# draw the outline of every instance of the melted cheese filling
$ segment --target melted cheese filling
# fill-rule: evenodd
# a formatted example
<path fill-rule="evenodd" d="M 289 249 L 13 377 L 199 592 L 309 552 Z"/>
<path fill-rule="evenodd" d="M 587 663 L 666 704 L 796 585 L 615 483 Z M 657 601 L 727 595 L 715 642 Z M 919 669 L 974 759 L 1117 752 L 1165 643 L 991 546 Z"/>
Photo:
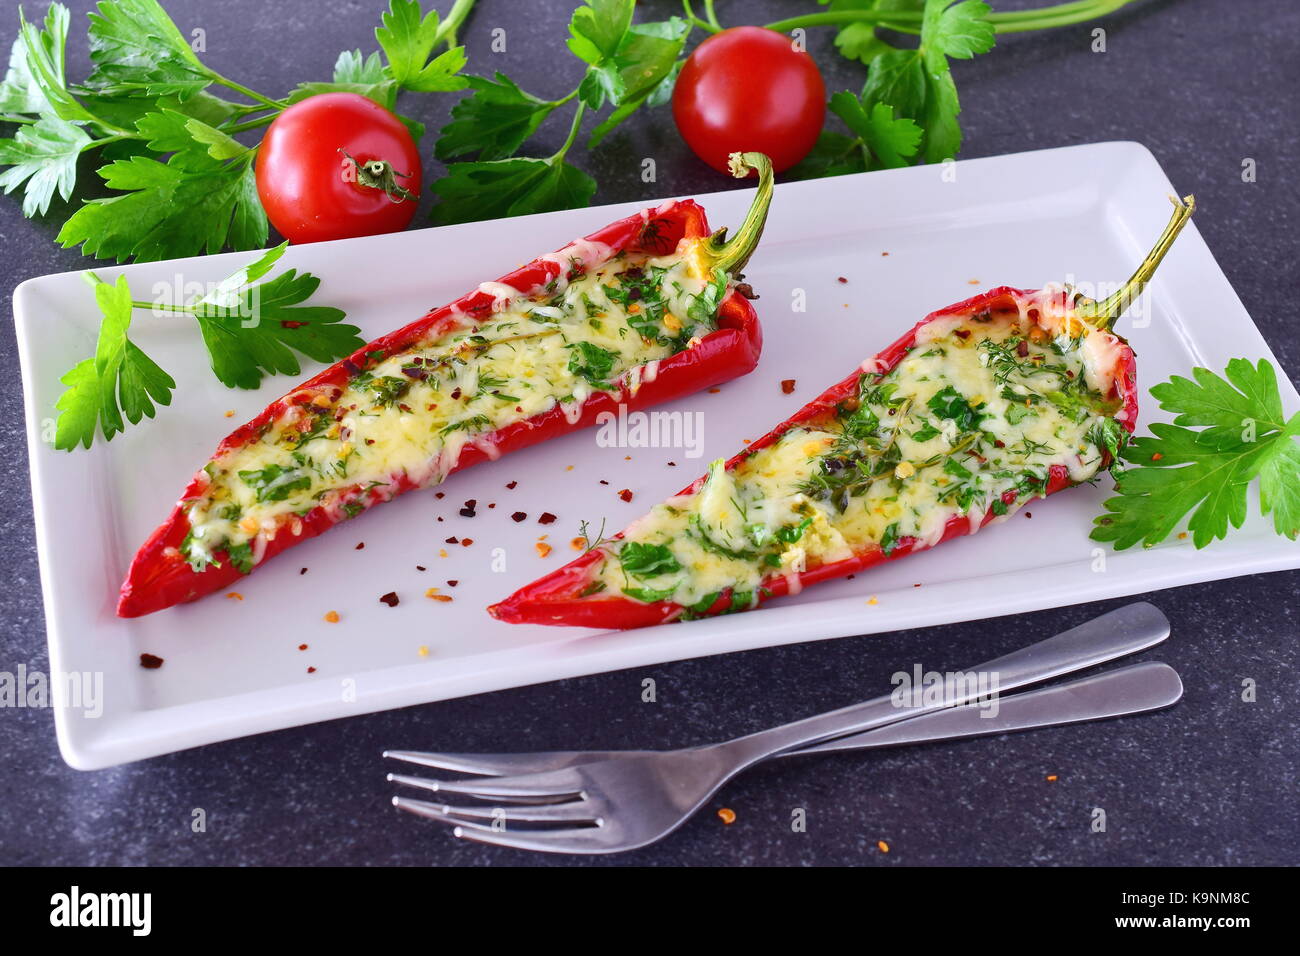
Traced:
<path fill-rule="evenodd" d="M 699 490 L 667 501 L 629 527 L 623 539 L 600 545 L 603 556 L 585 593 L 617 592 L 642 601 L 671 600 L 701 614 L 730 592 L 732 610 L 752 606 L 764 582 L 784 575 L 792 593 L 798 590 L 798 573 L 879 546 L 889 553 L 902 539 L 915 539 L 918 547 L 937 544 L 953 518 L 964 518 L 974 533 L 990 514 L 1001 519 L 1046 490 L 1050 468 L 1065 468 L 1072 482 L 1088 481 L 1100 470 L 1104 451 L 1118 440 L 1117 405 L 1092 387 L 1086 339 L 1049 338 L 1036 329 L 1027 338 L 1020 323 L 1005 317 L 998 322 L 968 320 L 931 331 L 887 376 L 865 369 L 856 398 L 819 423 L 793 428 L 728 472 L 718 460 Z"/>
<path fill-rule="evenodd" d="M 260 560 L 266 541 L 278 533 L 301 533 L 300 517 L 319 507 L 336 519 L 354 516 L 370 504 L 391 497 L 401 477 L 420 487 L 442 482 L 471 443 L 493 458 L 497 453 L 489 437 L 496 430 L 559 407 L 576 423 L 585 400 L 596 390 L 635 393 L 641 382 L 653 380 L 659 360 L 688 348 L 716 327 L 716 313 L 730 281 L 722 271 L 711 274 L 698 240 L 684 242 L 667 257 L 619 256 L 587 269 L 583 262 L 600 256 L 578 256 L 562 264 L 561 278 L 529 296 L 497 282 L 482 288 L 494 297 L 493 317 L 476 325 L 465 319 L 459 329 L 395 354 L 370 354 L 370 365 L 345 387 L 306 394 L 257 439 L 212 460 L 205 468 L 209 480 L 201 496 L 186 503 L 191 530 L 181 550 L 196 568 L 213 561 L 220 550 L 245 572 Z"/>

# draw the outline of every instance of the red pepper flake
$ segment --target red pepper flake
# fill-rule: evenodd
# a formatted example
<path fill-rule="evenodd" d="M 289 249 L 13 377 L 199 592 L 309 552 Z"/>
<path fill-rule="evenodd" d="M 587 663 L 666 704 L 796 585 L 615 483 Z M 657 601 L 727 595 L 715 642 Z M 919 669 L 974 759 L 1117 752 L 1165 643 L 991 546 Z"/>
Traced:
<path fill-rule="evenodd" d="M 511 517 L 516 522 L 523 522 L 527 517 L 527 513 L 520 511 L 516 511 L 518 512 L 513 513 Z"/>
<path fill-rule="evenodd" d="M 508 483 L 504 486 L 508 489 L 512 490 L 517 487 L 518 481 L 512 481 Z"/>
<path fill-rule="evenodd" d="M 451 536 L 445 540 L 445 543 L 452 544 L 459 544 L 459 539 L 455 536 Z"/>
<path fill-rule="evenodd" d="M 1025 515 L 1026 519 L 1032 518 L 1032 513 L 1027 511 L 1026 510 Z"/>
<path fill-rule="evenodd" d="M 1021 339 L 1017 345 L 1016 350 L 1018 357 L 1027 357 L 1029 353 L 1029 346 L 1027 340 Z"/>
<path fill-rule="evenodd" d="M 549 525 L 557 520 L 557 516 L 549 512 L 544 512 L 539 518 L 539 524 L 545 525 Z"/>
<path fill-rule="evenodd" d="M 546 558 L 552 551 L 552 546 L 542 541 L 538 541 L 534 546 L 539 557 Z"/>
<path fill-rule="evenodd" d="M 618 496 L 622 501 L 630 503 L 633 499 L 633 492 L 629 489 L 623 489 L 618 492 Z"/>
<path fill-rule="evenodd" d="M 463 517 L 471 518 L 476 516 L 476 507 L 477 503 L 476 499 L 470 499 L 465 501 L 464 506 L 459 510 L 459 514 Z"/>
<path fill-rule="evenodd" d="M 390 607 L 396 607 L 399 603 L 399 596 L 394 592 L 389 592 L 380 597 L 380 602 L 384 603 Z"/>
<path fill-rule="evenodd" d="M 297 646 L 300 651 L 306 651 L 308 648 L 308 644 L 304 643 Z"/>
<path fill-rule="evenodd" d="M 458 586 L 459 580 L 447 580 L 447 586 L 454 587 Z"/>
<path fill-rule="evenodd" d="M 912 586 L 915 588 L 919 588 L 923 585 L 920 583 L 916 583 Z"/>
<path fill-rule="evenodd" d="M 846 577 L 846 580 L 853 580 L 856 576 L 855 574 L 851 574 Z"/>
<path fill-rule="evenodd" d="M 316 672 L 316 668 L 313 666 L 309 666 L 307 669 L 307 673 L 311 674 Z"/>
<path fill-rule="evenodd" d="M 1005 444 L 1003 441 L 995 439 L 995 447 L 1000 448 L 1005 448 Z"/>
<path fill-rule="evenodd" d="M 666 466 L 672 467 L 676 467 L 677 463 L 673 461 L 668 461 Z"/>
<path fill-rule="evenodd" d="M 368 445 L 373 445 L 375 442 L 375 440 L 370 438 L 366 438 L 365 440 L 365 444 Z"/>
<path fill-rule="evenodd" d="M 444 520 L 445 519 L 441 516 L 437 516 L 436 521 L 439 522 L 443 522 Z"/>
<path fill-rule="evenodd" d="M 720 393 L 721 389 L 717 387 L 712 387 L 707 390 L 711 394 L 715 394 Z"/>
<path fill-rule="evenodd" d="M 781 380 L 780 384 L 781 390 L 783 394 L 791 394 L 795 391 L 796 381 L 795 379 L 787 379 L 785 380 Z"/>
<path fill-rule="evenodd" d="M 364 542 L 360 542 L 356 545 L 355 550 L 362 550 L 366 547 Z"/>
<path fill-rule="evenodd" d="M 488 508 L 493 510 L 496 506 L 496 502 L 491 502 L 493 503 L 489 503 Z"/>
<path fill-rule="evenodd" d="M 302 568 L 300 570 L 300 575 L 306 574 L 308 570 L 307 566 Z"/>
<path fill-rule="evenodd" d="M 467 537 L 461 540 L 462 546 L 467 547 L 471 546 L 473 543 L 473 539 Z"/>
<path fill-rule="evenodd" d="M 164 659 L 158 656 L 148 653 L 142 653 L 140 656 L 140 665 L 146 669 L 158 669 L 163 665 Z"/>
<path fill-rule="evenodd" d="M 608 486 L 610 483 L 609 481 L 602 479 L 598 481 L 600 484 Z"/>
<path fill-rule="evenodd" d="M 886 251 L 882 251 L 881 254 L 882 257 L 886 257 L 890 255 L 890 253 Z"/>
<path fill-rule="evenodd" d="M 441 499 L 445 497 L 445 493 L 440 491 L 435 493 L 435 499 Z"/>
<path fill-rule="evenodd" d="M 233 599 L 243 601 L 244 599 L 243 595 L 235 590 L 230 592 L 225 595 L 229 599 Z"/>
<path fill-rule="evenodd" d="M 400 411 L 408 413 L 412 412 L 410 406 L 399 402 L 398 407 Z"/>
<path fill-rule="evenodd" d="M 972 332 L 968 329 L 958 329 L 953 332 L 959 338 L 965 340 L 969 338 Z"/>
<path fill-rule="evenodd" d="M 426 570 L 425 566 L 416 565 L 416 570 L 422 572 Z"/>
<path fill-rule="evenodd" d="M 841 284 L 847 284 L 848 280 L 845 276 L 838 276 L 837 281 Z"/>
<path fill-rule="evenodd" d="M 456 400 L 460 399 L 462 392 L 461 388 L 457 386 L 450 395 L 451 399 Z"/>
<path fill-rule="evenodd" d="M 1156 461 L 1160 460 L 1164 457 L 1162 453 L 1157 452 L 1152 454 L 1151 460 Z"/>

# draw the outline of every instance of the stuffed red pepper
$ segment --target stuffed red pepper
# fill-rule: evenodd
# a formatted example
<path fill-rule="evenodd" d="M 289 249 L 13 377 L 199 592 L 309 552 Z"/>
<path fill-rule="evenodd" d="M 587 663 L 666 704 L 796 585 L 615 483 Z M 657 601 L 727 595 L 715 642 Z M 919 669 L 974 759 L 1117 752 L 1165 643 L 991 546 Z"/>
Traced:
<path fill-rule="evenodd" d="M 771 166 L 762 154 L 735 154 L 732 171 L 739 177 L 759 173 L 758 195 L 735 236 L 710 232 L 702 208 L 692 200 L 670 201 L 622 220 L 508 274 L 368 345 L 289 392 L 225 439 L 189 484 L 171 514 L 137 553 L 121 591 L 117 614 L 130 618 L 216 592 L 285 550 L 406 491 L 437 484 L 455 471 L 595 422 L 603 411 L 643 408 L 746 373 L 756 366 L 761 346 L 759 321 L 738 280 L 761 234 L 772 192 Z"/>
<path fill-rule="evenodd" d="M 1059 286 L 1030 292 L 1002 286 L 931 314 L 894 343 L 732 459 L 715 461 L 707 474 L 611 539 L 595 543 L 584 555 L 488 609 L 505 622 L 627 628 L 750 609 L 767 600 L 913 553 L 1005 519 L 1027 502 L 1093 479 L 1116 460 L 1118 450 L 1135 428 L 1138 411 L 1134 353 L 1112 325 L 1148 279 L 1194 208 L 1191 197 L 1182 202 L 1153 252 L 1119 293 L 1101 302 L 1087 300 Z"/>

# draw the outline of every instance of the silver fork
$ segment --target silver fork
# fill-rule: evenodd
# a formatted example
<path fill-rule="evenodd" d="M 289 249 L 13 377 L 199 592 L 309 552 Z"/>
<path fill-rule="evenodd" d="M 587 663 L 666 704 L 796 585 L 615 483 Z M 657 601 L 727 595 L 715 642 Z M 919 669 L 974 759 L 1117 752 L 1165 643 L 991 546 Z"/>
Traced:
<path fill-rule="evenodd" d="M 983 691 L 970 687 L 945 700 L 899 707 L 890 695 L 715 745 L 668 752 L 645 751 L 551 755 L 578 761 L 533 772 L 520 772 L 502 756 L 494 768 L 514 775 L 451 781 L 392 775 L 390 780 L 436 792 L 507 803 L 511 806 L 441 805 L 398 797 L 393 800 L 398 807 L 454 826 L 456 836 L 523 849 L 580 854 L 613 853 L 648 845 L 676 829 L 734 775 L 764 759 L 798 750 L 813 752 L 857 747 L 846 738 L 891 725 L 941 718 L 957 720 L 944 709 L 977 699 Z M 997 674 L 999 691 L 1026 686 L 1146 649 L 1169 635 L 1168 619 L 1150 604 L 1137 603 L 1105 615 L 1049 639 L 980 665 L 973 671 Z M 387 755 L 444 768 L 457 755 L 425 755 L 396 752 Z M 489 764 L 465 759 L 456 769 L 472 772 Z M 507 829 L 513 823 L 544 824 L 552 828 Z M 999 701 L 1003 709 L 1015 701 L 1013 697 Z M 898 742 L 908 742 L 902 729 Z"/>
<path fill-rule="evenodd" d="M 1001 698 L 995 716 L 981 708 L 954 707 L 810 746 L 775 754 L 771 760 L 826 753 L 878 749 L 1009 733 L 1140 714 L 1169 707 L 1180 700 L 1184 688 L 1175 669 L 1161 662 L 1143 662 Z M 613 750 L 609 751 L 561 751 L 515 754 L 442 753 L 407 751 L 385 751 L 385 757 L 426 767 L 482 776 L 500 776 L 545 772 L 606 759 L 656 751 Z M 422 801 L 394 796 L 394 806 L 425 816 L 432 807 L 438 819 L 448 810 Z M 389 773 L 388 781 L 422 787 L 429 782 L 423 778 Z"/>

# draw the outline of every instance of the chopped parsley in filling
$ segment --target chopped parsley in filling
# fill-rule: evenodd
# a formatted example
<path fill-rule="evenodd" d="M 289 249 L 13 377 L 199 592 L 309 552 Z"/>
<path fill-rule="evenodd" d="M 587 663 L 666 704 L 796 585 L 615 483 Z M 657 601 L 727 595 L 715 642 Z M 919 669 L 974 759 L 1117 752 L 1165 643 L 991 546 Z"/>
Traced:
<path fill-rule="evenodd" d="M 797 591 L 796 573 L 844 559 L 875 545 L 889 553 L 907 538 L 929 546 L 940 540 L 951 518 L 965 516 L 976 530 L 988 514 L 1003 517 L 1045 491 L 1052 466 L 1062 466 L 1075 483 L 1093 478 L 1124 435 L 1113 415 L 1120 406 L 1088 386 L 1081 339 L 1026 337 L 1014 321 L 989 322 L 986 316 L 918 345 L 888 375 L 862 374 L 856 394 L 822 421 L 796 426 L 728 472 L 719 459 L 698 492 L 669 499 L 631 526 L 623 539 L 598 544 L 602 557 L 584 594 L 621 593 L 642 602 L 669 600 L 687 607 L 687 616 L 705 613 L 727 594 L 731 611 L 751 607 L 765 581 L 784 574 Z"/>
<path fill-rule="evenodd" d="M 469 443 L 495 458 L 490 432 L 559 407 L 575 422 L 586 399 L 596 391 L 635 391 L 643 381 L 654 380 L 658 361 L 689 348 L 716 328 L 717 311 L 728 289 L 729 276 L 706 265 L 698 242 L 684 244 L 671 256 L 621 255 L 534 294 L 503 297 L 492 317 L 395 354 L 371 353 L 369 365 L 345 386 L 305 396 L 252 442 L 219 456 L 205 467 L 209 481 L 201 496 L 185 503 L 191 530 L 181 548 L 197 570 L 224 553 L 241 571 L 250 571 L 275 533 L 299 533 L 297 520 L 319 507 L 337 517 L 350 517 L 394 493 L 396 479 L 423 487 L 443 481 Z"/>

